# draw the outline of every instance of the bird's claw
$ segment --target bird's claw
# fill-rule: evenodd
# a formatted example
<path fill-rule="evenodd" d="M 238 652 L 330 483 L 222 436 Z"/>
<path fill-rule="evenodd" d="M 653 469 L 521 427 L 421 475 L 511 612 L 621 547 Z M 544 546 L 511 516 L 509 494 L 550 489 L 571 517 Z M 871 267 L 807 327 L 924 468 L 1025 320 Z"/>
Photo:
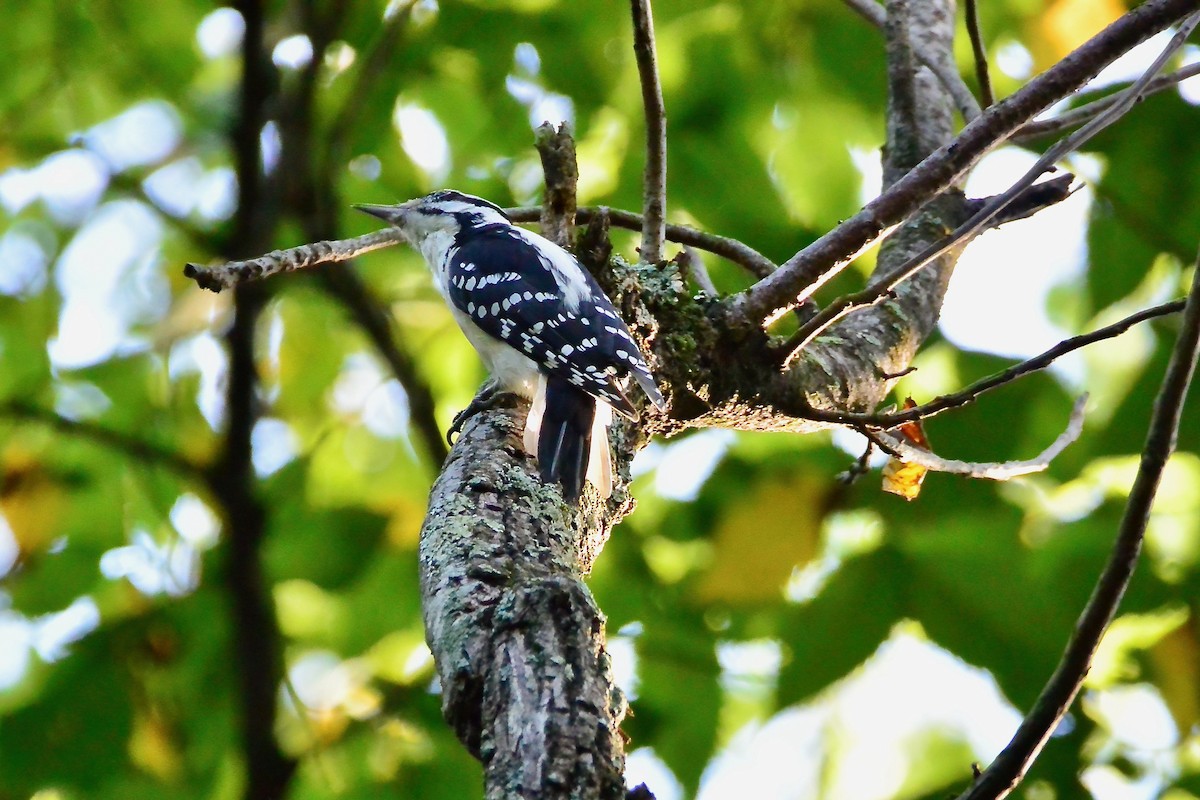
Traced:
<path fill-rule="evenodd" d="M 476 413 L 493 408 L 498 396 L 505 394 L 498 385 L 489 380 L 480 390 L 468 405 L 456 414 L 446 434 L 447 445 L 452 445 L 454 437 L 460 433 L 467 420 Z"/>

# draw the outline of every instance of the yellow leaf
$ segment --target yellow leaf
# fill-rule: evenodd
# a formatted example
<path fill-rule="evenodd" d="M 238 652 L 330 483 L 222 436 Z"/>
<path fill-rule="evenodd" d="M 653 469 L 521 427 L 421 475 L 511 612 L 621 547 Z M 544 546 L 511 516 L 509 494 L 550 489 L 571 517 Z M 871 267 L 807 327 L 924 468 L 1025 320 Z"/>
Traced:
<path fill-rule="evenodd" d="M 922 483 L 928 470 L 920 464 L 905 462 L 892 458 L 885 465 L 882 471 L 882 490 L 900 496 L 909 501 L 916 499 L 920 492 Z"/>
<path fill-rule="evenodd" d="M 1194 619 L 1176 628 L 1161 639 L 1150 649 L 1149 654 L 1156 684 L 1168 708 L 1180 731 L 1190 731 L 1200 720 L 1200 646 Z"/>
<path fill-rule="evenodd" d="M 4 517 L 18 547 L 20 560 L 45 550 L 59 534 L 58 527 L 66 495 L 62 482 L 30 454 L 11 448 L 0 460 L 0 512 Z"/>
<path fill-rule="evenodd" d="M 714 533 L 712 567 L 699 583 L 695 592 L 703 602 L 722 601 L 741 604 L 775 600 L 780 597 L 794 569 L 812 560 L 819 552 L 821 521 L 824 515 L 829 484 L 818 476 L 798 475 L 785 482 L 772 482 L 756 487 L 728 506 Z"/>
<path fill-rule="evenodd" d="M 1040 68 L 1056 62 L 1125 13 L 1127 9 L 1124 3 L 1119 0 L 1056 0 L 1041 18 L 1041 40 L 1035 48 L 1035 57 Z"/>

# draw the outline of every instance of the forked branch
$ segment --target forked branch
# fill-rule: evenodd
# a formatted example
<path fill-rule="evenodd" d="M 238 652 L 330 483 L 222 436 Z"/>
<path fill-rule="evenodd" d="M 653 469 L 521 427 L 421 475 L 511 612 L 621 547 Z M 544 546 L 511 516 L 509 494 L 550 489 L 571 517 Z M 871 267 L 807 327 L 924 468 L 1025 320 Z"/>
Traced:
<path fill-rule="evenodd" d="M 902 438 L 879 431 L 864 431 L 865 435 L 887 453 L 905 462 L 917 464 L 929 470 L 962 475 L 974 478 L 1001 481 L 1046 470 L 1054 459 L 1069 445 L 1077 440 L 1082 431 L 1087 394 L 1079 397 L 1074 405 L 1065 430 L 1055 441 L 1037 456 L 1027 460 L 1003 462 L 968 462 L 946 459 L 928 450 L 913 446 Z"/>
<path fill-rule="evenodd" d="M 923 160 L 920 164 L 850 218 L 793 256 L 782 267 L 727 303 L 727 319 L 732 328 L 750 328 L 774 318 L 808 298 L 849 263 L 847 259 L 870 245 L 888 228 L 900 222 L 935 195 L 943 191 L 993 147 L 1007 139 L 1020 126 L 1054 102 L 1070 94 L 1124 52 L 1200 7 L 1198 0 L 1150 0 L 1135 8 L 1014 94 L 995 104 L 963 129 L 958 137 Z"/>
<path fill-rule="evenodd" d="M 992 199 L 942 241 L 933 244 L 898 268 L 890 275 L 858 292 L 838 299 L 801 327 L 789 340 L 785 348 L 785 367 L 809 343 L 833 324 L 855 310 L 875 305 L 888 298 L 897 286 L 940 256 L 983 231 L 991 221 L 1019 196 L 1030 188 L 1043 173 L 1053 168 L 1055 163 L 1125 115 L 1137 103 L 1156 74 L 1184 43 L 1200 21 L 1200 14 L 1193 14 L 1180 27 L 1176 34 L 1139 79 L 1121 93 L 1120 98 L 1086 124 L 1048 149 L 1023 176 L 1006 191 Z"/>

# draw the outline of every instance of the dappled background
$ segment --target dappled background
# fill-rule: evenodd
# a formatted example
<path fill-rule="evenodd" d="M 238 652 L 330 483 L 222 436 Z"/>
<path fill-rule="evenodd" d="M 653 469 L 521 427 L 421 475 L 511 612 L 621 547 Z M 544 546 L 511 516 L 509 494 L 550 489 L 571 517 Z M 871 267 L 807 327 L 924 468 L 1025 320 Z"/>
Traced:
<path fill-rule="evenodd" d="M 208 471 L 224 448 L 231 302 L 182 278 L 182 263 L 258 254 L 228 251 L 238 215 L 239 175 L 230 133 L 238 117 L 244 16 L 200 2 L 44 4 L 2 0 L 4 78 L 0 92 L 0 798 L 239 797 L 245 776 L 233 577 L 227 515 Z M 1092 393 L 1084 435 L 1045 474 L 999 485 L 934 474 L 913 504 L 880 492 L 876 473 L 847 486 L 837 480 L 864 446 L 853 435 L 752 435 L 710 430 L 651 445 L 633 464 L 638 510 L 616 529 L 589 583 L 608 620 L 614 672 L 631 702 L 629 780 L 647 782 L 659 798 L 942 798 L 1003 746 L 1053 667 L 1113 539 L 1176 321 L 1144 325 L 927 425 L 934 448 L 947 457 L 991 461 L 1032 457 L 1059 433 L 1076 394 Z M 278 682 L 275 730 L 283 755 L 298 762 L 289 796 L 462 798 L 480 794 L 480 771 L 445 725 L 418 609 L 416 537 L 439 458 L 410 401 L 414 385 L 431 391 L 441 431 L 485 377 L 413 252 L 394 248 L 359 259 L 352 268 L 395 321 L 395 340 L 413 369 L 401 377 L 353 310 L 315 275 L 275 278 L 257 328 L 258 418 L 251 437 L 254 490 L 267 514 L 260 550 L 287 680 Z M 267 204 L 281 214 L 266 249 L 373 229 L 349 204 L 394 202 L 450 185 L 505 205 L 536 204 L 542 183 L 532 129 L 545 120 L 573 125 L 579 146 L 580 204 L 641 208 L 641 100 L 624 6 L 548 0 L 313 3 L 267 9 L 266 123 L 255 133 Z M 877 193 L 885 91 L 882 37 L 839 2 L 663 2 L 654 5 L 668 119 L 669 219 L 740 239 L 781 262 Z M 923 402 L 1077 333 L 1178 295 L 1200 238 L 1200 88 L 1193 82 L 1152 97 L 1069 164 L 1089 185 L 1062 205 L 979 238 L 963 255 L 936 335 L 896 392 Z M 1193 399 L 1147 535 L 1147 556 L 1081 697 L 1032 772 L 1023 796 L 1120 798 L 1200 797 L 1200 405 Z M 1007 94 L 1124 10 L 1121 2 L 1004 2 L 981 9 L 998 92 Z M 1003 190 L 1036 156 L 1009 147 L 986 158 L 966 186 L 976 197 Z M 1129 81 L 1164 44 L 1156 39 L 1104 73 L 1093 89 Z M 749 285 L 740 268 L 704 256 L 719 290 Z M 822 297 L 855 287 L 874 263 L 870 252 Z M 633 257 L 635 236 L 616 233 L 616 245 Z"/>

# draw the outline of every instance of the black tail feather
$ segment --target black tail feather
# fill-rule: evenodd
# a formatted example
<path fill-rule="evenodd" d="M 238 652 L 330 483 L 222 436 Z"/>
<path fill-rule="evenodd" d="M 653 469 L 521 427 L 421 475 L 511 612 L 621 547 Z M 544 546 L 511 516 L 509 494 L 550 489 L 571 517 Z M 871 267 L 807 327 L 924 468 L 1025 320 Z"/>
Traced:
<path fill-rule="evenodd" d="M 587 474 L 596 401 L 590 395 L 566 381 L 553 377 L 547 377 L 545 407 L 539 433 L 537 457 L 542 481 L 559 482 L 562 486 L 565 500 L 573 503 L 580 495 Z"/>

